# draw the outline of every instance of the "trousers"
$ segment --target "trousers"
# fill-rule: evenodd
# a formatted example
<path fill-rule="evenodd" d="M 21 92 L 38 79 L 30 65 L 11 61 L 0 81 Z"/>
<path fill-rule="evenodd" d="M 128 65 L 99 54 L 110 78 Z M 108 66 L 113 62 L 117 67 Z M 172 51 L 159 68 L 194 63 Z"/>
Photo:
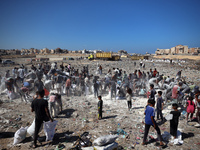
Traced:
<path fill-rule="evenodd" d="M 38 134 L 41 126 L 43 122 L 43 120 L 35 119 L 35 127 L 34 140 L 34 145 L 36 145 L 37 144 Z"/>
<path fill-rule="evenodd" d="M 152 125 L 145 124 L 145 129 L 143 143 L 145 143 L 146 142 L 149 130 L 151 126 L 154 126 Z M 161 141 L 162 141 L 161 133 L 159 128 L 157 124 L 156 125 L 155 129 L 157 132 L 158 140 Z"/>
<path fill-rule="evenodd" d="M 162 121 L 163 121 L 163 117 L 162 110 L 157 109 L 157 118 L 158 120 L 160 115 Z"/>

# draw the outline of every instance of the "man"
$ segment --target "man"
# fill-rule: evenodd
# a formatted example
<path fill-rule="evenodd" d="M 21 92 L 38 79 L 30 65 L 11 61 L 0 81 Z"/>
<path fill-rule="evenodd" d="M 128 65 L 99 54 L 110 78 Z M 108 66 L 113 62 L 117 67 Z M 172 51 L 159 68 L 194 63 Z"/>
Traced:
<path fill-rule="evenodd" d="M 23 83 L 25 72 L 23 68 L 21 66 L 19 70 L 18 68 L 18 71 L 19 77 L 22 83 Z"/>
<path fill-rule="evenodd" d="M 180 79 L 181 77 L 182 70 L 178 71 L 178 73 L 176 75 L 177 79 Z"/>
<path fill-rule="evenodd" d="M 15 78 L 16 71 L 17 69 L 15 66 L 12 70 L 13 79 L 14 78 Z"/>
<path fill-rule="evenodd" d="M 158 91 L 158 96 L 157 101 L 156 105 L 157 103 L 156 107 L 157 113 L 157 120 L 161 120 L 159 118 L 160 115 L 162 123 L 164 121 L 162 112 L 164 103 L 163 102 L 162 95 L 162 91 Z"/>
<path fill-rule="evenodd" d="M 102 112 L 103 106 L 103 101 L 101 97 L 102 96 L 98 96 L 98 101 L 99 99 L 98 104 L 98 120 L 102 119 L 102 114 L 103 110 Z"/>
<path fill-rule="evenodd" d="M 57 76 L 56 82 L 56 86 L 57 92 L 59 94 L 61 94 L 61 90 L 63 78 L 59 73 Z"/>
<path fill-rule="evenodd" d="M 34 141 L 32 147 L 35 148 L 37 147 L 37 141 L 39 130 L 44 120 L 45 121 L 49 121 L 49 119 L 52 123 L 53 121 L 53 120 L 50 116 L 49 110 L 48 107 L 48 103 L 47 101 L 43 99 L 45 92 L 44 90 L 38 92 L 38 97 L 35 99 L 33 101 L 31 105 L 31 109 L 32 113 L 34 110 L 35 114 L 35 126 Z"/>
<path fill-rule="evenodd" d="M 42 81 L 40 80 L 42 79 L 37 79 L 39 80 L 35 81 L 34 88 L 35 86 L 35 91 L 42 91 L 44 89 L 44 85 Z"/>
<path fill-rule="evenodd" d="M 94 93 L 94 95 L 95 99 L 97 95 L 98 97 L 98 91 L 99 85 L 98 84 L 97 77 L 95 77 L 93 81 Z"/>
<path fill-rule="evenodd" d="M 116 101 L 116 83 L 114 79 L 114 77 L 112 77 L 112 79 L 110 83 L 111 95 L 111 101 L 113 97 L 113 95 Z"/>
<path fill-rule="evenodd" d="M 69 77 L 66 82 L 66 94 L 69 98 L 70 95 L 70 91 L 71 83 L 71 77 Z"/>
<path fill-rule="evenodd" d="M 40 68 L 36 70 L 36 72 L 37 78 L 41 80 L 43 77 L 43 72 L 42 68 Z"/>
<path fill-rule="evenodd" d="M 155 96 L 156 92 L 154 88 L 154 85 L 152 84 L 150 84 L 150 94 L 149 98 L 155 101 Z"/>

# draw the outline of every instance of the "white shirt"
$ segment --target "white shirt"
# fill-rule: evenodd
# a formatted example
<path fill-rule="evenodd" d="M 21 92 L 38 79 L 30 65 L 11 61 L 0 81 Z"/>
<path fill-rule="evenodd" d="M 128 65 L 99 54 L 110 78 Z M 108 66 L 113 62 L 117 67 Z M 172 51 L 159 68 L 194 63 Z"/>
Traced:
<path fill-rule="evenodd" d="M 20 78 L 24 78 L 24 69 L 20 69 L 22 68 L 18 69 L 19 76 Z"/>

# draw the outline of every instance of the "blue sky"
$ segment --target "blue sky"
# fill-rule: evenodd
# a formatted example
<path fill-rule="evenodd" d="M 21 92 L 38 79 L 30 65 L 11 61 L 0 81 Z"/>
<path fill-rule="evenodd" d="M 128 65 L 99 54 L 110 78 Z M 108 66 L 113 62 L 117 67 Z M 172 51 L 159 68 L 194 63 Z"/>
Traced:
<path fill-rule="evenodd" d="M 36 48 L 40 49 L 46 47 L 50 49 L 54 49 L 58 47 L 71 50 L 88 49 L 100 49 L 106 51 L 117 51 L 123 49 L 131 53 L 143 53 L 147 52 L 154 53 L 157 48 L 170 48 L 179 44 L 186 45 L 190 47 L 200 47 L 200 0 L 0 0 L 0 48 L 9 49 L 15 48 L 19 49 L 24 48 Z"/>

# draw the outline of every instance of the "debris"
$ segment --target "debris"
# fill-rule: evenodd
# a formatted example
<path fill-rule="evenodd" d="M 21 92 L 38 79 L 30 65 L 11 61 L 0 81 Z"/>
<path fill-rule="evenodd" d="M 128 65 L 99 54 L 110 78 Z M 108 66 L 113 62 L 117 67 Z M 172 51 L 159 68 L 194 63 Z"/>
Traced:
<path fill-rule="evenodd" d="M 93 144 L 97 146 L 102 146 L 113 143 L 114 141 L 115 143 L 115 141 L 118 137 L 118 135 L 105 135 L 107 136 L 102 136 L 98 138 L 95 140 L 94 140 Z"/>

